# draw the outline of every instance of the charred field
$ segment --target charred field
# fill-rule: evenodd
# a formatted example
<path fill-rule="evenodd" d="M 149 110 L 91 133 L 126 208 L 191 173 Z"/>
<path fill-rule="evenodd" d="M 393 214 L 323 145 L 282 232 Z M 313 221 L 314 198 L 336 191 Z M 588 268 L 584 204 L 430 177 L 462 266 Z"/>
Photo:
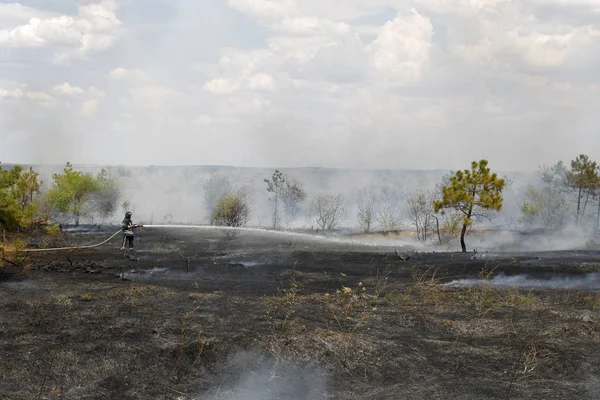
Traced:
<path fill-rule="evenodd" d="M 353 240 L 322 240 L 303 235 L 269 234 L 249 231 L 233 234 L 219 230 L 142 228 L 137 236 L 135 253 L 120 252 L 120 238 L 94 249 L 31 254 L 14 265 L 6 264 L 0 270 L 0 399 L 493 399 L 596 399 L 600 390 L 600 252 L 587 250 L 538 253 L 481 253 L 409 252 L 409 260 L 399 259 L 392 241 L 372 246 Z M 63 243 L 71 246 L 99 243 L 118 228 L 104 227 L 66 233 Z M 30 246 L 40 246 L 41 238 L 28 238 Z"/>

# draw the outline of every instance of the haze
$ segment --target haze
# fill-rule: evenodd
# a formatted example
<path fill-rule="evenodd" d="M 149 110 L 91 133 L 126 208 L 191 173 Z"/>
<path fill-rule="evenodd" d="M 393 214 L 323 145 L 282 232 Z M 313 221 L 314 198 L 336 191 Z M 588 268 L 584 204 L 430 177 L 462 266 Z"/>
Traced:
<path fill-rule="evenodd" d="M 583 151 L 593 159 L 600 158 L 599 114 L 596 105 L 600 89 L 600 1 L 573 0 L 437 0 L 415 1 L 383 0 L 178 0 L 97 0 L 76 2 L 68 0 L 24 0 L 19 3 L 0 2 L 0 158 L 1 162 L 150 165 L 212 165 L 296 167 L 454 169 L 467 167 L 472 159 L 488 158 L 494 170 L 535 170 L 538 165 L 570 160 Z"/>

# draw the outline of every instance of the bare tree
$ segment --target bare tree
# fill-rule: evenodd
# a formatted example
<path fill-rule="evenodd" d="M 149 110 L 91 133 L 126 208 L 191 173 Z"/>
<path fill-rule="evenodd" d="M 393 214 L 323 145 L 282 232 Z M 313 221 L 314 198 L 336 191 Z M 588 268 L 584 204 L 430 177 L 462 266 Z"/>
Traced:
<path fill-rule="evenodd" d="M 312 200 L 310 209 L 311 215 L 315 216 L 317 225 L 324 231 L 330 231 L 336 229 L 339 225 L 346 217 L 345 204 L 345 198 L 340 194 L 336 196 L 329 195 L 316 197 Z"/>
<path fill-rule="evenodd" d="M 371 188 L 366 190 L 360 190 L 358 196 L 358 205 L 357 220 L 359 225 L 365 233 L 369 233 L 375 228 L 378 209 L 378 204 L 379 200 L 375 189 Z"/>
<path fill-rule="evenodd" d="M 218 172 L 210 176 L 205 182 L 203 186 L 205 192 L 204 193 L 205 206 L 207 214 L 211 219 L 218 200 L 224 195 L 232 192 L 233 191 L 231 183 L 228 177 Z"/>
<path fill-rule="evenodd" d="M 381 193 L 381 205 L 377 213 L 377 221 L 381 230 L 385 232 L 391 232 L 399 230 L 401 226 L 401 217 L 398 209 L 399 197 L 396 192 L 389 188 L 382 188 Z"/>
<path fill-rule="evenodd" d="M 272 219 L 273 223 L 273 228 L 277 229 L 279 227 L 279 223 L 278 219 L 279 215 L 279 197 L 283 194 L 284 188 L 284 184 L 286 179 L 282 172 L 276 169 L 272 176 L 271 180 L 265 178 L 264 181 L 267 185 L 267 191 L 274 194 L 274 199 L 273 215 Z"/>
<path fill-rule="evenodd" d="M 421 189 L 409 195 L 406 200 L 406 212 L 408 217 L 416 229 L 418 241 L 425 242 L 429 239 L 430 234 L 436 230 L 437 226 L 435 214 L 433 207 L 434 193 Z"/>

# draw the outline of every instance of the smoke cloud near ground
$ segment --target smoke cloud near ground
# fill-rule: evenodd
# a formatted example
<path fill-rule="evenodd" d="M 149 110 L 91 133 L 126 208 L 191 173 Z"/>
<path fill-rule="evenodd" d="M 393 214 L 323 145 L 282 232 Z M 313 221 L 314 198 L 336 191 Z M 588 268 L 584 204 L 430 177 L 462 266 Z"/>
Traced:
<path fill-rule="evenodd" d="M 324 398 L 326 391 L 326 375 L 318 366 L 297 364 L 283 359 L 277 359 L 272 356 L 268 356 L 258 351 L 242 351 L 229 358 L 229 360 L 218 368 L 224 373 L 217 377 L 212 388 L 206 391 L 193 395 L 196 400 L 275 400 L 279 399 L 304 400 Z"/>
<path fill-rule="evenodd" d="M 490 285 L 505 288 L 536 289 L 534 288 L 545 289 L 600 289 L 600 273 L 595 272 L 587 274 L 583 276 L 553 276 L 548 279 L 542 279 L 530 277 L 526 275 L 521 275 L 507 276 L 502 274 L 495 276 L 489 280 L 475 279 L 465 279 L 457 280 L 447 283 L 446 286 L 453 287 Z"/>
<path fill-rule="evenodd" d="M 120 203 L 127 201 L 136 221 L 148 225 L 182 224 L 201 225 L 210 223 L 210 216 L 205 197 L 205 183 L 216 174 L 228 180 L 233 191 L 243 187 L 249 192 L 250 217 L 248 228 L 272 228 L 273 196 L 266 189 L 265 178 L 270 178 L 275 169 L 196 166 L 174 167 L 150 166 L 146 167 L 104 166 L 119 184 L 120 197 L 114 214 L 106 220 L 93 223 L 119 224 L 125 212 Z M 384 188 L 391 194 L 388 202 L 379 206 L 392 208 L 400 220 L 401 236 L 362 237 L 353 239 L 373 244 L 407 246 L 423 251 L 456 251 L 461 249 L 457 238 L 439 246 L 435 233 L 426 244 L 418 242 L 414 233 L 414 227 L 406 214 L 406 197 L 419 189 L 433 189 L 449 171 L 303 169 L 282 169 L 285 175 L 301 183 L 308 197 L 300 206 L 299 214 L 289 223 L 284 217 L 282 227 L 315 233 L 318 227 L 315 216 L 310 213 L 310 202 L 316 197 L 322 195 L 343 195 L 345 214 L 339 226 L 341 232 L 358 234 L 362 232 L 357 219 L 359 192 L 363 190 L 374 190 L 379 196 Z M 468 250 L 513 252 L 524 251 L 538 252 L 545 251 L 593 248 L 599 239 L 590 226 L 574 227 L 574 215 L 568 214 L 568 224 L 562 229 L 554 231 L 525 226 L 520 221 L 523 195 L 528 184 L 536 181 L 536 174 L 500 172 L 502 176 L 506 175 L 511 182 L 504 193 L 504 204 L 501 211 L 491 215 L 491 221 L 483 220 L 476 222 L 467 235 Z M 46 166 L 35 166 L 47 187 L 52 184 L 52 173 L 62 171 L 63 165 Z M 99 172 L 102 166 L 75 165 L 76 169 L 93 173 Z M 381 225 L 375 225 L 375 231 L 381 230 Z"/>

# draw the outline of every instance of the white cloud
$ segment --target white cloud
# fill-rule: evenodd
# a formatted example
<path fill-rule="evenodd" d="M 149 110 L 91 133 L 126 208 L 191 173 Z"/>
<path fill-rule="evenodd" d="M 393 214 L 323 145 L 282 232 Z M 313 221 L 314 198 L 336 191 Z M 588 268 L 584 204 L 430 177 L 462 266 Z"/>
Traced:
<path fill-rule="evenodd" d="M 286 18 L 298 14 L 298 11 L 294 1 L 290 0 L 228 0 L 229 6 L 235 9 L 249 14 L 256 17 L 263 18 Z"/>
<path fill-rule="evenodd" d="M 91 86 L 90 88 L 89 86 L 88 93 L 89 97 L 94 98 L 101 99 L 105 98 L 105 92 L 104 92 L 96 87 L 95 86 Z"/>
<path fill-rule="evenodd" d="M 19 19 L 19 15 L 26 14 L 31 17 L 27 23 L 11 28 L 0 29 L 0 47 L 22 49 L 54 46 L 54 63 L 59 64 L 67 64 L 73 59 L 87 58 L 92 53 L 105 50 L 115 44 L 122 33 L 121 24 L 115 13 L 118 8 L 117 0 L 101 0 L 97 2 L 78 6 L 78 11 L 77 15 L 46 16 L 44 12 L 28 8 L 24 10 L 17 7 L 18 12 L 13 12 L 15 21 Z"/>
<path fill-rule="evenodd" d="M 252 76 L 248 79 L 248 87 L 253 90 L 259 90 L 271 91 L 275 90 L 275 82 L 273 78 L 269 75 L 264 73 L 259 73 Z"/>
<path fill-rule="evenodd" d="M 15 89 L 1 89 L 0 87 L 0 98 L 5 99 L 11 99 L 15 100 L 23 98 L 25 96 L 24 92 L 20 89 L 19 88 Z"/>
<path fill-rule="evenodd" d="M 429 19 L 413 10 L 412 14 L 407 16 L 399 15 L 393 20 L 388 22 L 381 28 L 377 37 L 373 43 L 369 45 L 368 50 L 372 54 L 374 66 L 387 77 L 403 82 L 411 82 L 418 81 L 421 77 L 423 68 L 427 66 L 430 50 L 432 46 L 433 28 Z"/>
<path fill-rule="evenodd" d="M 98 113 L 100 109 L 100 102 L 98 99 L 92 98 L 94 99 L 89 99 L 83 102 L 80 108 L 80 114 L 85 117 L 95 117 Z"/>
<path fill-rule="evenodd" d="M 26 85 L 15 85 L 13 84 L 11 88 L 4 88 L 0 87 L 0 101 L 4 100 L 16 102 L 28 105 L 32 104 L 48 108 L 56 107 L 56 99 L 51 95 L 43 91 L 33 90 L 29 90 Z"/>
<path fill-rule="evenodd" d="M 144 5 L 144 13 L 135 12 L 136 1 L 128 3 L 127 14 L 112 1 L 85 1 L 72 15 L 14 5 L 0 5 L 0 47 L 9 48 L 0 59 L 6 67 L 0 71 L 0 135 L 37 130 L 46 125 L 12 115 L 44 115 L 40 106 L 55 104 L 48 114 L 61 127 L 74 127 L 95 152 L 80 157 L 95 157 L 98 162 L 151 164 L 188 162 L 245 165 L 302 165 L 431 168 L 459 168 L 476 156 L 489 158 L 496 168 L 531 168 L 590 149 L 600 159 L 599 121 L 595 107 L 600 90 L 596 74 L 600 67 L 599 0 L 547 0 L 401 0 L 237 0 L 202 2 L 193 0 L 161 1 L 160 13 L 154 1 Z M 135 159 L 120 159 L 103 135 L 115 135 L 141 148 Z M 68 61 L 89 57 L 90 62 L 65 69 L 60 66 L 36 67 L 50 54 Z M 16 76 L 32 86 L 12 83 L 15 63 L 25 64 Z M 18 148 L 1 148 L 0 158 L 17 153 Z M 544 142 L 544 152 L 535 151 Z M 122 38 L 123 47 L 114 45 Z"/>
<path fill-rule="evenodd" d="M 57 94 L 61 95 L 70 96 L 75 96 L 80 95 L 84 93 L 83 89 L 79 87 L 70 85 L 68 82 L 64 82 L 63 84 L 57 85 L 52 88 L 52 91 Z"/>
<path fill-rule="evenodd" d="M 323 19 L 312 17 L 294 17 L 292 18 L 285 18 L 273 25 L 273 29 L 279 32 L 296 35 L 307 35 L 311 36 L 320 35 L 344 35 L 350 33 L 350 27 L 348 24 L 339 22 L 338 23 Z"/>
<path fill-rule="evenodd" d="M 229 94 L 237 91 L 240 87 L 238 83 L 224 78 L 217 78 L 205 83 L 203 87 L 203 90 L 217 94 Z"/>
<path fill-rule="evenodd" d="M 139 69 L 128 69 L 121 67 L 119 67 L 114 69 L 109 72 L 109 79 L 116 81 L 123 80 L 145 80 L 148 76 L 145 72 Z"/>

